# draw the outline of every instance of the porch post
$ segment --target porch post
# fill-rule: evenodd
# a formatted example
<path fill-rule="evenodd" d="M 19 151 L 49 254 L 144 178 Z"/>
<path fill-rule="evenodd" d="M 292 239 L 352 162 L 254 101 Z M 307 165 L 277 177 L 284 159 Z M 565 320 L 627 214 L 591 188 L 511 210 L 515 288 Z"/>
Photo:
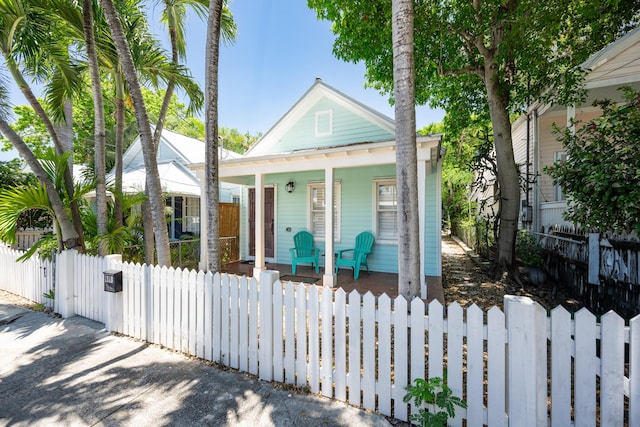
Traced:
<path fill-rule="evenodd" d="M 418 181 L 418 196 L 419 218 L 419 236 L 420 272 L 421 296 L 422 300 L 427 298 L 427 289 L 425 277 L 425 246 L 424 242 L 425 238 L 426 200 L 426 184 L 427 162 L 423 161 L 418 161 L 417 167 Z"/>
<path fill-rule="evenodd" d="M 265 265 L 264 216 L 264 175 L 259 173 L 255 175 L 255 257 L 253 273 L 253 277 L 259 281 L 260 273 L 266 269 Z"/>
<path fill-rule="evenodd" d="M 323 278 L 323 286 L 335 287 L 337 281 L 334 271 L 334 202 L 335 198 L 334 191 L 334 169 L 328 166 L 325 170 L 325 268 Z"/>

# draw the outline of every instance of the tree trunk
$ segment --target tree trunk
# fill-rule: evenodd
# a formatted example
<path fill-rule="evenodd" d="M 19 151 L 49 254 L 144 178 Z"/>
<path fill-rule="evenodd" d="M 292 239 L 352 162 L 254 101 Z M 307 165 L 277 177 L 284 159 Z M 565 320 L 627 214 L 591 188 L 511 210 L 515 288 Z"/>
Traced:
<path fill-rule="evenodd" d="M 147 178 L 146 183 L 149 194 L 149 202 L 151 207 L 158 260 L 158 264 L 162 266 L 170 266 L 171 260 L 167 227 L 164 212 L 164 202 L 158 168 L 149 119 L 141 90 L 132 56 L 117 13 L 111 0 L 100 0 L 109 27 L 115 44 L 128 86 L 138 126 Z"/>
<path fill-rule="evenodd" d="M 413 4 L 411 0 L 392 0 L 393 65 L 396 141 L 397 199 L 398 231 L 398 285 L 399 293 L 409 300 L 420 296 L 421 283 L 420 278 L 419 213 L 418 206 L 415 100 L 414 52 L 413 39 Z"/>
<path fill-rule="evenodd" d="M 104 237 L 108 232 L 107 196 L 106 192 L 105 127 L 104 109 L 102 95 L 99 66 L 96 50 L 93 29 L 94 24 L 93 19 L 92 6 L 93 2 L 90 0 L 83 0 L 82 4 L 83 12 L 83 25 L 92 89 L 94 109 L 94 168 L 96 188 L 96 205 L 97 231 L 100 238 L 100 242 L 98 246 L 98 253 L 103 256 L 108 254 L 106 246 L 103 242 Z"/>
<path fill-rule="evenodd" d="M 501 271 L 506 270 L 515 280 L 519 280 L 518 270 L 515 261 L 515 242 L 518 223 L 520 190 L 518 169 L 514 159 L 514 155 L 508 106 L 509 104 L 508 91 L 501 87 L 498 75 L 498 66 L 494 61 L 486 60 L 484 82 L 487 90 L 489 110 L 493 128 L 497 168 L 497 175 L 500 196 L 499 205 L 499 232 L 497 244 L 497 265 Z"/>
<path fill-rule="evenodd" d="M 219 236 L 219 194 L 218 153 L 218 75 L 221 19 L 223 0 L 212 0 L 210 3 L 207 30 L 206 55 L 205 110 L 205 141 L 206 149 L 205 162 L 207 217 L 207 270 L 213 272 L 220 271 Z"/>
<path fill-rule="evenodd" d="M 46 188 L 48 197 L 60 228 L 60 235 L 65 247 L 69 249 L 83 250 L 76 230 L 54 185 L 43 168 L 29 148 L 19 135 L 12 129 L 6 121 L 0 118 L 0 131 L 13 145 L 20 154 L 25 160 L 35 175 Z"/>
<path fill-rule="evenodd" d="M 114 188 L 115 194 L 114 209 L 114 213 L 116 228 L 121 228 L 124 224 L 124 219 L 122 202 L 123 192 L 123 150 L 124 142 L 125 118 L 124 83 L 120 74 L 116 74 L 115 85 L 116 85 L 115 114 L 116 128 L 115 137 Z"/>
<path fill-rule="evenodd" d="M 17 65 L 7 52 L 3 52 L 5 63 L 16 83 L 27 100 L 45 126 L 53 142 L 57 154 L 61 154 L 65 153 L 65 146 L 59 138 L 54 125 L 24 78 Z M 74 198 L 74 185 L 71 167 L 67 167 L 64 172 L 65 189 L 70 202 L 71 218 L 77 234 L 76 242 L 80 252 L 84 252 L 84 243 L 82 226 L 78 203 Z"/>

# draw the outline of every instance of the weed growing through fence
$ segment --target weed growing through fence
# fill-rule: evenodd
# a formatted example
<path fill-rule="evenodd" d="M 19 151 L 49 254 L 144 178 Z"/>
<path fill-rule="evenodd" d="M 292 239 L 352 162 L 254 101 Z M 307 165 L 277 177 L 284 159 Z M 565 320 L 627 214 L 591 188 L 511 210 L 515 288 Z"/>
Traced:
<path fill-rule="evenodd" d="M 455 416 L 456 407 L 467 408 L 467 403 L 459 397 L 453 395 L 452 391 L 442 379 L 443 378 L 435 377 L 428 380 L 420 378 L 414 379 L 414 385 L 407 385 L 407 393 L 402 400 L 407 403 L 413 400 L 414 405 L 420 408 L 419 413 L 410 415 L 410 420 L 418 423 L 424 427 L 446 427 L 448 419 Z"/>

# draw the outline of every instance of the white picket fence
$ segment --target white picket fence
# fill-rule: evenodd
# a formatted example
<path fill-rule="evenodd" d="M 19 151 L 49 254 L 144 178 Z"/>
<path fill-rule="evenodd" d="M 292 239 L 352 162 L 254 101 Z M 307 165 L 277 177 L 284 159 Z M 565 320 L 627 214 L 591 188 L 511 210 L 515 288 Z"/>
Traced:
<path fill-rule="evenodd" d="M 558 306 L 550 314 L 528 298 L 506 296 L 504 313 L 496 307 L 485 313 L 476 306 L 463 310 L 456 302 L 445 308 L 436 301 L 427 306 L 418 298 L 407 305 L 405 298 L 378 297 L 289 282 L 280 283 L 277 272 L 263 272 L 259 282 L 250 278 L 119 263 L 118 256 L 104 259 L 65 252 L 59 256 L 56 307 L 70 315 L 76 313 L 105 323 L 108 329 L 253 374 L 265 380 L 310 387 L 312 392 L 403 420 L 418 410 L 402 402 L 407 384 L 416 378 L 445 377 L 454 394 L 467 400 L 468 409 L 458 409 L 450 425 L 485 426 L 640 426 L 640 315 L 626 323 L 613 311 L 602 316 L 600 324 L 587 309 L 572 314 Z M 107 269 L 123 270 L 123 293 L 103 293 L 102 272 Z M 6 266 L 5 252 L 1 252 L 0 262 Z"/>
<path fill-rule="evenodd" d="M 53 301 L 43 295 L 50 292 L 54 287 L 54 273 L 55 268 L 53 260 L 44 260 L 37 257 L 32 257 L 25 261 L 17 261 L 25 253 L 22 251 L 14 250 L 8 247 L 0 247 L 0 289 L 22 296 L 30 300 L 44 305 L 51 308 L 53 307 Z"/>

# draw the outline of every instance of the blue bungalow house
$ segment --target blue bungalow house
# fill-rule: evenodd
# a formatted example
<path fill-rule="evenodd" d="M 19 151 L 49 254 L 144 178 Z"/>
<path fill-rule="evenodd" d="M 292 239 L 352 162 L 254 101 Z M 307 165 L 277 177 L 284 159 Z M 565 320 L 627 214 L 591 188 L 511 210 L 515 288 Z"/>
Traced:
<path fill-rule="evenodd" d="M 313 85 L 243 157 L 220 161 L 220 180 L 241 185 L 241 257 L 254 260 L 254 277 L 266 268 L 265 263 L 291 264 L 290 249 L 293 245 L 293 235 L 299 231 L 308 230 L 313 234 L 315 243 L 325 255 L 353 247 L 356 235 L 363 231 L 371 231 L 376 239 L 368 264 L 371 271 L 397 273 L 402 266 L 398 266 L 396 192 L 396 147 L 394 121 L 324 83 L 318 78 Z M 426 298 L 426 281 L 440 281 L 442 276 L 441 259 L 441 168 L 442 162 L 441 137 L 436 135 L 417 138 L 420 213 L 422 297 Z M 323 284 L 334 287 L 336 283 L 334 257 L 322 256 L 320 263 L 323 270 Z M 201 179 L 204 175 L 204 163 L 190 165 Z"/>

